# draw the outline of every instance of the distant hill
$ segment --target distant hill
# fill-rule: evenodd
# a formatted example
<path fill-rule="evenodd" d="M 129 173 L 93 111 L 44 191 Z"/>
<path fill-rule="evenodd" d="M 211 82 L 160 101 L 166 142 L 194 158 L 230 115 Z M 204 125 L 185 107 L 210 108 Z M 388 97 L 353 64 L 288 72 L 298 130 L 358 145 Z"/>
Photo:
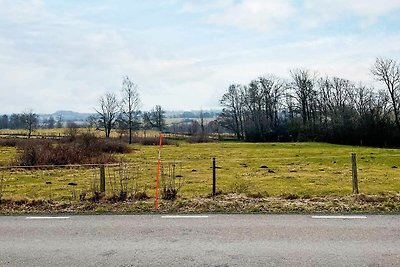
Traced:
<path fill-rule="evenodd" d="M 73 120 L 71 121 L 82 121 L 86 120 L 89 116 L 94 115 L 96 114 L 92 113 L 82 113 L 71 111 L 64 111 L 60 110 L 62 111 L 57 111 L 51 115 L 55 116 L 53 117 L 57 117 L 61 116 L 65 121 Z"/>
<path fill-rule="evenodd" d="M 61 117 L 62 121 L 67 122 L 67 121 L 82 122 L 86 120 L 89 116 L 94 115 L 96 114 L 92 113 L 82 113 L 73 111 L 69 111 L 61 110 L 59 111 L 57 111 L 51 114 L 39 114 L 39 117 L 41 121 L 47 120 L 50 116 L 54 116 L 52 117 L 57 120 L 57 119 Z"/>

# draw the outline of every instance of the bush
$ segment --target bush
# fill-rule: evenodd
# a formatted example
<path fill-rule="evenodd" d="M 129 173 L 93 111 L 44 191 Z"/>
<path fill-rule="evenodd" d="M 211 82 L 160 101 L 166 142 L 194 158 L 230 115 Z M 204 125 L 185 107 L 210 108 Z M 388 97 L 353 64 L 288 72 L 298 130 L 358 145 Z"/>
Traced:
<path fill-rule="evenodd" d="M 133 143 L 137 143 L 143 145 L 159 145 L 159 137 L 155 136 L 156 137 L 134 137 L 132 141 Z M 168 138 L 163 138 L 162 143 L 164 145 L 170 145 L 171 143 Z"/>
<path fill-rule="evenodd" d="M 193 136 L 190 136 L 187 140 L 188 143 L 205 143 L 212 142 L 215 140 L 210 139 L 208 136 L 204 135 L 197 135 Z"/>
<path fill-rule="evenodd" d="M 19 142 L 19 140 L 15 138 L 4 138 L 0 139 L 0 146 L 7 147 L 16 147 Z"/>
<path fill-rule="evenodd" d="M 29 142 L 23 142 L 19 144 L 19 148 L 22 150 L 17 159 L 17 164 L 21 166 L 50 165 L 88 164 L 102 164 L 116 162 L 116 160 L 112 155 L 112 153 L 126 153 L 130 151 L 129 147 L 121 142 L 113 140 L 108 140 L 100 139 L 92 135 L 85 134 L 72 139 L 64 139 L 60 142 L 43 140 L 29 140 Z"/>
<path fill-rule="evenodd" d="M 131 151 L 130 147 L 126 145 L 127 144 L 119 140 L 113 139 L 103 139 L 100 145 L 101 149 L 102 152 L 107 153 L 117 153 L 122 154 L 131 152 Z"/>

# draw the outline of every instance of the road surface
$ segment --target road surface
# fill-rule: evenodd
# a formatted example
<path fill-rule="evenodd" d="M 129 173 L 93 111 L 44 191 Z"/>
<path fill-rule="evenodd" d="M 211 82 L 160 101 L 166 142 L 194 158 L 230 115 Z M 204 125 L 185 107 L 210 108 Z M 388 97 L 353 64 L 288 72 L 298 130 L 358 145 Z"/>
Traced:
<path fill-rule="evenodd" d="M 400 266 L 400 215 L 383 216 L 317 217 L 309 215 L 206 215 L 184 217 L 171 215 L 111 215 L 50 217 L 32 217 L 20 216 L 0 217 L 0 266 Z"/>

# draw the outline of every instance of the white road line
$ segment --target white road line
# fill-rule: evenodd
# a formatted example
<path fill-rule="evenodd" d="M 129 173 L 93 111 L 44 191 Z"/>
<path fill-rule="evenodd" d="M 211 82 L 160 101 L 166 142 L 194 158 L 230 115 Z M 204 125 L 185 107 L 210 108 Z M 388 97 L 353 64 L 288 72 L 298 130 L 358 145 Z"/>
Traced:
<path fill-rule="evenodd" d="M 207 218 L 210 216 L 196 215 L 186 215 L 188 216 L 182 215 L 168 215 L 164 216 L 161 216 L 161 218 L 168 219 L 178 219 L 182 218 L 187 219 L 187 218 L 191 219 L 192 218 Z"/>
<path fill-rule="evenodd" d="M 313 219 L 367 219 L 367 217 L 365 216 L 312 216 Z"/>
<path fill-rule="evenodd" d="M 54 216 L 56 217 L 43 217 L 37 216 L 39 217 L 26 217 L 27 220 L 43 219 L 70 219 L 70 217 L 62 217 L 56 216 L 58 217 Z"/>

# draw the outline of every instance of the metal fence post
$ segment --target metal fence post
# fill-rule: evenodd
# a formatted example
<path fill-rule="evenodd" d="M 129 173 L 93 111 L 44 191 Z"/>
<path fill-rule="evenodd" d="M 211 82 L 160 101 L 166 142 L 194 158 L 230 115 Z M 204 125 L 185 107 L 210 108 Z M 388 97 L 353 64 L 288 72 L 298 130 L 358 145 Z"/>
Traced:
<path fill-rule="evenodd" d="M 353 194 L 357 194 L 359 193 L 358 186 L 357 167 L 356 156 L 356 153 L 352 153 L 352 180 Z"/>
<path fill-rule="evenodd" d="M 212 195 L 215 196 L 216 194 L 216 159 L 214 156 L 213 161 L 213 167 L 212 165 L 213 173 L 213 180 Z"/>

